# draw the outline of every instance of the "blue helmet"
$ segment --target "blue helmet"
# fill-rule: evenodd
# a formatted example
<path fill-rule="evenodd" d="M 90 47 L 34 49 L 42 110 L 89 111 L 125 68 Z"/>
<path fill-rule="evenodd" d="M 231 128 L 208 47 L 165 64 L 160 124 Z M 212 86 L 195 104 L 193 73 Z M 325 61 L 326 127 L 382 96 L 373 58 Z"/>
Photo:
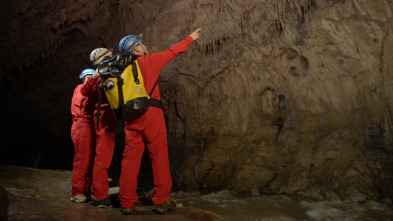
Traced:
<path fill-rule="evenodd" d="M 135 46 L 139 45 L 141 43 L 143 36 L 143 34 L 138 35 L 140 36 L 133 35 L 129 35 L 122 38 L 119 43 L 119 51 L 122 53 L 127 52 L 131 52 Z"/>
<path fill-rule="evenodd" d="M 79 77 L 79 79 L 83 79 L 86 75 L 92 75 L 96 72 L 95 71 L 94 69 L 87 69 L 83 70 Z"/>

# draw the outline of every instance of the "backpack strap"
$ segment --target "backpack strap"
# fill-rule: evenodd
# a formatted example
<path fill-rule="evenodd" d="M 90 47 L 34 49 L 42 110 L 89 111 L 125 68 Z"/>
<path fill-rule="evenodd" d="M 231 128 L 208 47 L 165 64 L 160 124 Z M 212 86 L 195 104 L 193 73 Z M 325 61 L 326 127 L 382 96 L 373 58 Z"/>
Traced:
<path fill-rule="evenodd" d="M 102 82 L 101 82 L 98 87 L 98 94 L 99 92 L 98 100 L 98 104 L 96 116 L 97 120 L 96 123 L 97 123 L 96 127 L 97 125 L 97 130 L 99 130 L 99 126 L 100 110 L 102 98 Z"/>
<path fill-rule="evenodd" d="M 150 98 L 155 88 L 158 83 L 158 78 L 157 80 L 149 94 L 149 96 Z"/>
<path fill-rule="evenodd" d="M 132 64 L 134 80 L 136 84 L 140 84 L 140 82 L 138 78 L 138 71 L 137 66 L 134 59 L 133 61 L 132 59 Z M 152 106 L 157 107 L 163 109 L 163 106 L 160 100 L 153 98 L 151 98 L 148 101 L 149 106 Z M 149 94 L 149 97 L 151 97 L 151 96 L 155 89 L 158 83 L 158 78 L 154 85 L 152 89 Z M 120 93 L 120 90 L 119 91 Z"/>
<path fill-rule="evenodd" d="M 158 108 L 163 109 L 163 105 L 162 105 L 161 101 L 158 100 L 154 98 L 150 98 L 148 101 L 149 106 L 157 107 Z"/>
<path fill-rule="evenodd" d="M 153 98 L 151 98 L 148 100 L 149 106 L 151 106 L 163 109 L 163 106 L 160 100 Z M 156 85 L 158 84 L 158 80 L 157 80 L 152 89 L 150 93 L 149 92 L 149 96 L 150 98 L 152 94 L 155 89 Z"/>
<path fill-rule="evenodd" d="M 135 60 L 133 60 L 131 64 L 132 65 L 132 69 L 133 73 L 134 81 L 136 84 L 140 84 L 140 81 L 138 77 L 138 71 L 137 66 L 135 62 Z"/>
<path fill-rule="evenodd" d="M 124 97 L 122 88 L 123 84 L 124 83 L 122 78 L 120 77 L 122 76 L 118 76 L 117 78 L 117 82 L 119 97 L 119 108 L 121 108 L 122 116 L 123 118 L 125 115 L 125 109 L 123 108 L 124 104 Z"/>

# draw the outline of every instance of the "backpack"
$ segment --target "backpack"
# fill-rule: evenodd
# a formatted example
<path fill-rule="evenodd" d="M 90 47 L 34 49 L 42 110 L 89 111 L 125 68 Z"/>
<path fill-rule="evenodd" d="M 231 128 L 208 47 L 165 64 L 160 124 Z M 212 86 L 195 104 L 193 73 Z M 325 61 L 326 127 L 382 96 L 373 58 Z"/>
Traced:
<path fill-rule="evenodd" d="M 101 80 L 99 94 L 97 116 L 97 127 L 98 129 L 100 107 L 102 96 L 102 90 L 104 91 L 112 110 L 117 120 L 134 120 L 140 117 L 148 110 L 149 106 L 153 106 L 162 108 L 161 102 L 155 99 L 150 98 L 158 82 L 157 80 L 149 94 L 145 90 L 143 78 L 136 57 L 129 54 L 119 54 L 101 62 L 98 66 L 98 71 L 101 76 Z"/>

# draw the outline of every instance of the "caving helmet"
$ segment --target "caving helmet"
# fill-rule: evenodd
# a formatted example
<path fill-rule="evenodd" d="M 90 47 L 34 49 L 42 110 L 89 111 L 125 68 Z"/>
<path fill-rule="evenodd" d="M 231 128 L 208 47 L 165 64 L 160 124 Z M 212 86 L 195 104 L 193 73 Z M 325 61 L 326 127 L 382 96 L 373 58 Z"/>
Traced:
<path fill-rule="evenodd" d="M 133 48 L 138 45 L 142 42 L 143 34 L 138 35 L 140 36 L 133 35 L 129 35 L 122 38 L 119 43 L 119 50 L 121 53 L 128 52 L 132 52 Z"/>
<path fill-rule="evenodd" d="M 112 57 L 112 49 L 102 48 L 96 48 L 98 49 L 94 49 L 90 54 L 90 61 L 92 62 L 93 66 L 97 66 L 100 62 L 104 60 L 105 58 Z"/>
<path fill-rule="evenodd" d="M 90 76 L 94 74 L 95 72 L 95 70 L 93 69 L 85 69 L 85 71 L 84 69 L 80 75 L 79 76 L 79 80 L 80 78 L 83 82 L 83 77 L 84 79 L 87 75 L 91 75 Z"/>

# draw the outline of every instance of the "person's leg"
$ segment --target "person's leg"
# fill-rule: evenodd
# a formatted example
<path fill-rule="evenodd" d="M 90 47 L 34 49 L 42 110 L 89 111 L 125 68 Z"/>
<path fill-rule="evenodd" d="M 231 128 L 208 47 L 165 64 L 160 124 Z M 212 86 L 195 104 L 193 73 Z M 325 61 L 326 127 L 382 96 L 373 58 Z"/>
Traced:
<path fill-rule="evenodd" d="M 91 133 L 91 136 L 90 136 L 92 140 L 90 144 L 90 156 L 88 168 L 86 177 L 85 178 L 86 185 L 85 186 L 85 194 L 90 200 L 92 193 L 92 176 L 94 161 L 95 156 L 96 138 L 96 132 L 94 124 L 94 119 L 90 119 L 89 122 L 90 129 Z"/>
<path fill-rule="evenodd" d="M 151 159 L 151 163 L 153 171 L 154 181 L 154 193 L 152 197 L 152 200 L 155 205 L 158 205 L 166 201 L 170 196 L 171 189 L 172 185 L 169 163 L 168 155 L 167 136 L 167 132 L 163 112 L 160 108 L 151 107 L 148 112 L 149 118 L 145 125 L 146 129 L 144 135 L 147 147 L 149 151 L 149 155 Z"/>
<path fill-rule="evenodd" d="M 138 123 L 125 123 L 125 148 L 123 153 L 122 166 L 120 178 L 119 182 L 120 186 L 119 195 L 121 202 L 122 208 L 133 209 L 138 199 L 137 193 L 135 192 L 137 188 L 137 179 L 140 167 L 142 155 L 145 147 L 142 136 L 138 130 Z"/>
<path fill-rule="evenodd" d="M 86 185 L 86 179 L 88 174 L 90 163 L 92 150 L 91 152 L 91 145 L 93 141 L 92 132 L 89 123 L 86 119 L 80 119 L 73 124 L 71 133 L 72 139 L 74 143 L 74 148 L 75 152 L 73 166 L 71 182 L 72 184 L 72 196 L 85 193 Z"/>
<path fill-rule="evenodd" d="M 93 173 L 92 182 L 94 198 L 97 200 L 101 200 L 109 197 L 108 190 L 109 189 L 108 172 L 112 159 L 114 148 L 115 143 L 116 121 L 114 117 L 113 113 L 110 107 L 102 108 L 99 124 L 99 130 L 96 131 L 97 135 L 95 154 L 94 162 L 93 167 Z"/>

